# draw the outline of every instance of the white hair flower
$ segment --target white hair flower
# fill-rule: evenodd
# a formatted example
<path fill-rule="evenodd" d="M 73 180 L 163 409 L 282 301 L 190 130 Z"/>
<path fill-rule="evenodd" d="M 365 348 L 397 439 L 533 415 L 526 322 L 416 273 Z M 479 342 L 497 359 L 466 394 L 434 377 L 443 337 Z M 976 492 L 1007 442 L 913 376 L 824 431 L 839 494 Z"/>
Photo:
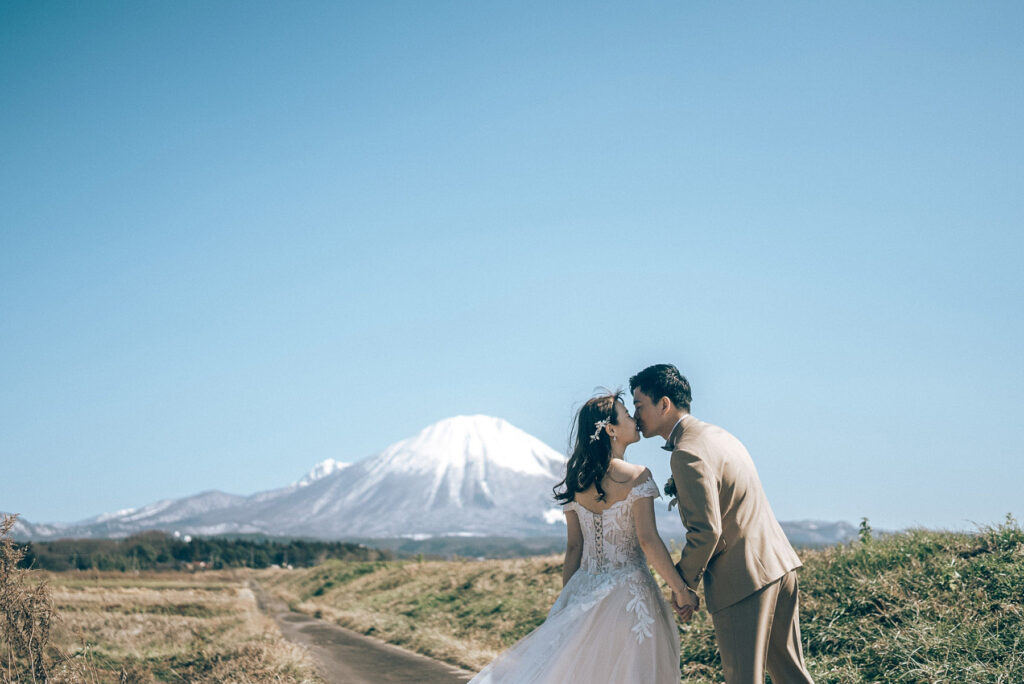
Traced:
<path fill-rule="evenodd" d="M 595 432 L 591 435 L 590 440 L 591 443 L 597 441 L 599 438 L 601 430 L 607 425 L 609 424 L 610 420 L 606 418 L 600 420 L 595 423 Z"/>

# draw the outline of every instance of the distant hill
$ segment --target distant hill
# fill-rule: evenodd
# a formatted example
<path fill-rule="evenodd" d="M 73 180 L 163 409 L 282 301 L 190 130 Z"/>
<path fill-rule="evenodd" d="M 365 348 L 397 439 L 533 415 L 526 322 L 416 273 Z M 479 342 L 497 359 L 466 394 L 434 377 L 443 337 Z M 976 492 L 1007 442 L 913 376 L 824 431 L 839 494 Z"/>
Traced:
<path fill-rule="evenodd" d="M 495 559 L 521 557 L 564 552 L 566 543 L 564 532 L 558 536 L 518 537 L 468 536 L 439 536 L 417 539 L 399 537 L 391 538 L 361 538 L 352 540 L 381 549 L 385 549 L 406 557 L 421 554 L 425 556 L 445 559 L 454 557 Z M 798 548 L 817 548 L 847 542 L 857 537 L 857 529 L 845 522 L 796 521 L 780 523 L 793 545 Z M 659 520 L 659 531 L 670 546 L 683 546 L 684 534 L 677 515 L 673 512 L 677 519 L 667 521 Z"/>

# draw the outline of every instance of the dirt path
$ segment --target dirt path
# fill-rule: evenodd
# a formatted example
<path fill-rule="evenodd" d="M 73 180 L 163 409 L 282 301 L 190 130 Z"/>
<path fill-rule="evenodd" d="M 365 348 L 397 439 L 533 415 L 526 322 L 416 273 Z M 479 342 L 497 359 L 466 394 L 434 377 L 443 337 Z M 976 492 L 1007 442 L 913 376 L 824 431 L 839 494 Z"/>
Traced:
<path fill-rule="evenodd" d="M 466 682 L 472 677 L 471 673 L 412 652 L 371 638 L 305 614 L 290 610 L 284 602 L 266 593 L 256 583 L 250 583 L 261 609 L 275 621 L 285 638 L 308 647 L 320 666 L 321 672 L 327 682 L 349 684 L 406 683 L 429 684 L 458 684 Z"/>

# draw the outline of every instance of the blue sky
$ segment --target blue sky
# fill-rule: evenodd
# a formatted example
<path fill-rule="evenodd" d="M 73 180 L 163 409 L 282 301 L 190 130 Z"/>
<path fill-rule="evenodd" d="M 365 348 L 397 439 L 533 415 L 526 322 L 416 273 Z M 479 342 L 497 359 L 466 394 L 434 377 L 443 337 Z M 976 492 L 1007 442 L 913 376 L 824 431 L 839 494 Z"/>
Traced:
<path fill-rule="evenodd" d="M 968 527 L 1024 514 L 1022 317 L 1024 54 L 1020 3 L 607 4 L 575 3 L 4 3 L 0 9 L 0 506 L 35 522 L 69 520 L 211 489 L 247 493 L 288 484 L 325 457 L 357 461 L 443 417 L 468 413 L 496 414 L 563 450 L 574 408 L 599 386 L 626 385 L 630 374 L 651 363 L 675 362 L 694 384 L 694 415 L 729 428 L 750 447 L 779 519 L 871 520 L 876 527 Z M 646 440 L 626 455 L 666 476 L 665 453 Z"/>

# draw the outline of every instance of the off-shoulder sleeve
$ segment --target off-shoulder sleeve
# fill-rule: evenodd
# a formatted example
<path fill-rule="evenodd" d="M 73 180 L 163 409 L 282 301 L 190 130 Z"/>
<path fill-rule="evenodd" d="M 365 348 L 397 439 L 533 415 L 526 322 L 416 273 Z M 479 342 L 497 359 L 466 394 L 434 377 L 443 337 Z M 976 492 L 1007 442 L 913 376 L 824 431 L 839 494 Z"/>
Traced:
<path fill-rule="evenodd" d="M 661 493 L 658 487 L 654 481 L 653 476 L 648 470 L 645 477 L 642 481 L 635 485 L 630 494 L 630 498 L 634 500 L 641 498 L 661 498 Z"/>

